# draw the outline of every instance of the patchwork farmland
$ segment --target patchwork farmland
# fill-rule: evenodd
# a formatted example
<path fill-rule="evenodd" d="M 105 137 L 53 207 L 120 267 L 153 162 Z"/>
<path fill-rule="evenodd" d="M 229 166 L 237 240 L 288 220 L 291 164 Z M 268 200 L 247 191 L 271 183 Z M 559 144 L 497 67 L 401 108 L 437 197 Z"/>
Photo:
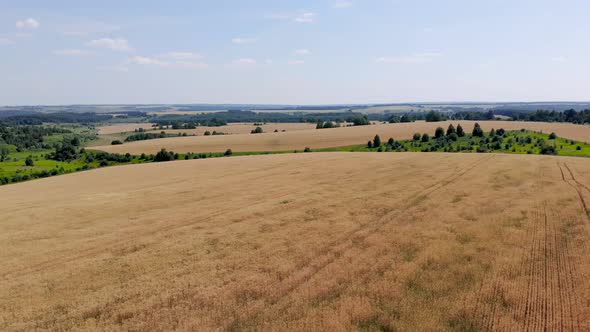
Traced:
<path fill-rule="evenodd" d="M 93 147 L 93 149 L 114 153 L 153 154 L 163 148 L 181 153 L 192 152 L 222 152 L 229 148 L 236 152 L 269 151 L 284 151 L 301 150 L 306 147 L 317 148 L 327 148 L 360 144 L 365 143 L 377 134 L 386 139 L 390 137 L 397 139 L 410 139 L 414 133 L 433 133 L 437 127 L 447 128 L 449 124 L 461 124 L 465 129 L 470 131 L 476 121 L 446 121 L 444 122 L 420 122 L 372 125 L 316 130 L 290 130 L 286 132 L 270 132 L 253 135 L 249 134 L 237 135 L 177 137 L 154 140 L 139 141 L 121 145 L 106 145 Z M 590 126 L 564 123 L 523 122 L 511 121 L 479 121 L 484 131 L 502 128 L 509 130 L 518 130 L 522 128 L 546 133 L 555 132 L 558 136 L 585 142 L 590 142 Z"/>

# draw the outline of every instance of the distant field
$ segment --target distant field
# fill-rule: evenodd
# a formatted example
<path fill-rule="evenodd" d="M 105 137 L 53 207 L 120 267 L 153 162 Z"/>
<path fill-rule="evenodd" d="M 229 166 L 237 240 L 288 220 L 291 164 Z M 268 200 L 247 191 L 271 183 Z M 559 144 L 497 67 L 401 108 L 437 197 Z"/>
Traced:
<path fill-rule="evenodd" d="M 222 152 L 229 148 L 235 151 L 284 151 L 297 149 L 299 150 L 305 147 L 318 148 L 326 148 L 362 144 L 373 138 L 377 134 L 386 140 L 390 137 L 397 139 L 409 139 L 416 132 L 433 134 L 437 126 L 445 128 L 451 123 L 456 125 L 460 123 L 467 132 L 471 132 L 475 121 L 453 121 L 449 122 L 423 122 L 388 124 L 316 130 L 317 129 L 291 131 L 276 133 L 235 135 L 223 136 L 206 136 L 169 138 L 129 143 L 122 145 L 112 146 L 106 145 L 93 148 L 110 152 L 138 154 L 145 153 L 155 153 L 163 148 L 181 153 L 188 152 Z M 554 132 L 559 136 L 590 143 L 590 126 L 577 125 L 564 123 L 519 122 L 503 121 L 480 121 L 482 128 L 487 131 L 500 128 L 515 130 L 523 128 L 547 133 Z"/>
<path fill-rule="evenodd" d="M 590 260 L 590 240 L 588 212 L 590 197 L 590 160 L 581 158 L 484 154 L 354 153 L 311 153 L 223 158 L 113 167 L 0 187 L 0 294 L 0 330 L 295 330 L 391 330 L 502 330 L 590 330 Z"/>
<path fill-rule="evenodd" d="M 211 127 L 202 126 L 195 129 L 180 129 L 176 130 L 170 129 L 162 129 L 167 133 L 183 133 L 199 135 L 203 135 L 206 130 L 211 132 L 215 131 L 230 134 L 250 134 L 251 131 L 257 127 L 261 127 L 266 132 L 283 131 L 281 130 L 290 131 L 311 129 L 315 129 L 316 124 L 306 123 L 271 123 L 260 125 L 255 125 L 252 123 L 232 123 L 225 126 Z M 159 132 L 163 130 L 158 129 L 152 130 L 151 124 L 139 123 L 141 124 L 134 124 L 118 125 L 99 127 L 99 134 L 109 134 L 127 132 L 131 132 L 139 128 L 143 128 L 149 131 Z"/>
<path fill-rule="evenodd" d="M 152 129 L 152 123 L 124 123 L 126 124 L 109 125 L 107 126 L 97 127 L 98 130 L 98 134 L 104 135 L 120 133 L 125 132 L 132 132 L 136 129 L 142 128 L 145 129 Z"/>

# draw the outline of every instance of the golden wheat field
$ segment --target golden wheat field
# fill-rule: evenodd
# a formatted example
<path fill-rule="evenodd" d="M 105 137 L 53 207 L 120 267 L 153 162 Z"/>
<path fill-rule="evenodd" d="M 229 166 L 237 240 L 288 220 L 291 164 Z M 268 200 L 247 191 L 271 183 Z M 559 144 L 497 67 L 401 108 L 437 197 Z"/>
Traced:
<path fill-rule="evenodd" d="M 111 167 L 0 187 L 0 331 L 59 330 L 187 330 L 206 331 L 231 330 L 337 331 L 358 330 L 590 330 L 590 240 L 588 211 L 590 200 L 590 160 L 581 158 L 488 154 L 388 153 L 311 153 L 221 158 Z"/>
<path fill-rule="evenodd" d="M 383 139 L 393 138 L 398 139 L 409 139 L 416 132 L 433 134 L 437 126 L 447 128 L 449 124 L 461 124 L 467 132 L 471 132 L 475 121 L 453 121 L 449 122 L 423 122 L 388 124 L 377 124 L 369 126 L 346 127 L 330 129 L 321 129 L 301 130 L 273 133 L 217 136 L 179 137 L 132 142 L 121 145 L 92 147 L 93 149 L 102 150 L 109 152 L 138 154 L 145 153 L 155 153 L 164 148 L 180 153 L 193 152 L 222 152 L 229 148 L 235 151 L 247 152 L 254 151 L 278 151 L 301 150 L 306 147 L 315 148 L 325 148 L 363 144 L 378 134 Z M 495 121 L 479 121 L 484 130 L 503 128 L 509 130 L 517 130 L 522 128 L 549 133 L 554 132 L 561 136 L 590 143 L 590 126 L 560 123 Z"/>
<path fill-rule="evenodd" d="M 216 131 L 228 134 L 250 134 L 251 131 L 257 127 L 261 127 L 266 132 L 273 132 L 277 129 L 279 132 L 286 131 L 290 131 L 311 129 L 315 129 L 316 124 L 308 123 L 270 123 L 255 125 L 252 123 L 233 123 L 223 126 L 213 127 L 201 126 L 194 129 L 164 129 L 162 130 L 153 128 L 151 123 L 134 123 L 136 124 L 112 125 L 100 127 L 98 133 L 103 135 L 127 132 L 132 132 L 136 129 L 142 128 L 148 130 L 148 132 L 153 131 L 157 133 L 163 131 L 167 133 L 184 133 L 198 135 L 203 135 L 205 131 Z"/>

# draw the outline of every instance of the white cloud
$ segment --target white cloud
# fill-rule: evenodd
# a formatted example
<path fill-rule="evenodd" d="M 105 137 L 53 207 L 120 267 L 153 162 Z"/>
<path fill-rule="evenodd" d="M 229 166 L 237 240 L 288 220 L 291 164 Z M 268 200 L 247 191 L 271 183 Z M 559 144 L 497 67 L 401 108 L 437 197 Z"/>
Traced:
<path fill-rule="evenodd" d="M 208 69 L 212 68 L 211 66 L 205 63 L 199 62 L 181 61 L 179 61 L 174 64 L 175 65 L 182 68 L 193 69 Z"/>
<path fill-rule="evenodd" d="M 165 67 L 173 67 L 189 69 L 209 69 L 211 66 L 199 60 L 203 57 L 198 54 L 190 52 L 169 52 L 156 57 L 136 56 L 130 59 L 130 62 L 139 65 L 151 65 Z"/>
<path fill-rule="evenodd" d="M 162 55 L 161 57 L 173 59 L 178 60 L 184 60 L 199 59 L 203 57 L 199 54 L 191 52 L 181 52 L 177 51 L 175 52 L 169 52 Z"/>
<path fill-rule="evenodd" d="M 295 22 L 300 23 L 312 23 L 314 20 L 316 16 L 316 14 L 312 12 L 306 12 L 296 16 L 294 19 Z"/>
<path fill-rule="evenodd" d="M 11 39 L 5 38 L 0 38 L 0 45 L 10 45 L 14 43 Z"/>
<path fill-rule="evenodd" d="M 307 49 L 297 49 L 295 52 L 296 54 L 301 55 L 308 55 L 312 53 Z"/>
<path fill-rule="evenodd" d="M 254 65 L 258 62 L 254 59 L 248 58 L 241 58 L 236 60 L 235 61 L 234 59 L 233 64 L 238 65 Z"/>
<path fill-rule="evenodd" d="M 342 1 L 337 1 L 333 3 L 332 7 L 337 9 L 348 8 L 353 6 L 353 2 L 352 1 L 348 1 L 340 0 Z"/>
<path fill-rule="evenodd" d="M 167 66 L 171 63 L 155 58 L 151 57 L 136 56 L 132 58 L 131 57 L 131 62 L 136 64 L 143 65 L 152 65 L 163 66 Z"/>
<path fill-rule="evenodd" d="M 16 27 L 20 29 L 35 29 L 39 27 L 40 25 L 40 23 L 36 20 L 33 18 L 29 18 L 22 20 L 18 20 L 16 23 Z"/>
<path fill-rule="evenodd" d="M 288 63 L 290 65 L 301 65 L 305 63 L 303 60 L 289 60 Z"/>
<path fill-rule="evenodd" d="M 91 54 L 92 53 L 86 50 L 74 49 L 64 49 L 62 50 L 55 50 L 52 52 L 56 55 L 76 56 L 82 56 Z"/>
<path fill-rule="evenodd" d="M 97 39 L 91 41 L 87 43 L 88 46 L 100 48 L 106 48 L 118 51 L 128 51 L 132 50 L 127 40 L 120 38 L 115 39 L 107 38 L 103 38 Z"/>
<path fill-rule="evenodd" d="M 253 43 L 257 41 L 257 39 L 255 38 L 247 38 L 235 37 L 237 38 L 233 38 L 232 41 L 233 44 L 242 44 Z"/>
<path fill-rule="evenodd" d="M 409 64 L 419 64 L 426 63 L 431 61 L 435 58 L 444 56 L 440 53 L 416 53 L 411 55 L 395 56 L 390 56 L 380 57 L 376 59 L 376 62 L 381 63 Z"/>

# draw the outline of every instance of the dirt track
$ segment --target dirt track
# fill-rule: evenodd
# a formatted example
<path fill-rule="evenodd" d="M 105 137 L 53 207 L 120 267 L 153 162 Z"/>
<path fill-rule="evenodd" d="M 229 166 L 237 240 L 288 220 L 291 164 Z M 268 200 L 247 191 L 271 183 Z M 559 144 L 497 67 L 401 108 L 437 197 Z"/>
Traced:
<path fill-rule="evenodd" d="M 244 329 L 319 330 L 356 329 L 429 330 L 465 327 L 496 330 L 590 330 L 589 242 L 587 204 L 590 200 L 590 159 L 518 155 L 375 153 L 314 153 L 209 159 L 106 168 L 0 187 L 0 323 L 0 330 L 65 329 L 136 330 L 185 330 Z"/>
<path fill-rule="evenodd" d="M 92 148 L 110 152 L 139 154 L 144 153 L 153 154 L 164 148 L 180 153 L 191 152 L 222 152 L 229 148 L 235 151 L 285 151 L 297 149 L 302 151 L 305 147 L 318 148 L 325 148 L 361 144 L 365 143 L 379 133 L 382 139 L 392 138 L 399 139 L 409 139 L 416 132 L 433 134 L 437 126 L 445 128 L 452 122 L 455 126 L 459 123 L 463 126 L 465 131 L 471 132 L 475 121 L 453 121 L 432 123 L 422 122 L 394 124 L 389 124 L 316 130 L 302 130 L 274 133 L 219 136 L 179 137 L 135 142 L 112 146 L 100 146 Z M 482 128 L 487 131 L 493 128 L 516 129 L 524 128 L 537 131 L 554 132 L 561 136 L 581 141 L 590 142 L 590 126 L 559 123 L 494 121 L 484 122 L 480 121 Z"/>

